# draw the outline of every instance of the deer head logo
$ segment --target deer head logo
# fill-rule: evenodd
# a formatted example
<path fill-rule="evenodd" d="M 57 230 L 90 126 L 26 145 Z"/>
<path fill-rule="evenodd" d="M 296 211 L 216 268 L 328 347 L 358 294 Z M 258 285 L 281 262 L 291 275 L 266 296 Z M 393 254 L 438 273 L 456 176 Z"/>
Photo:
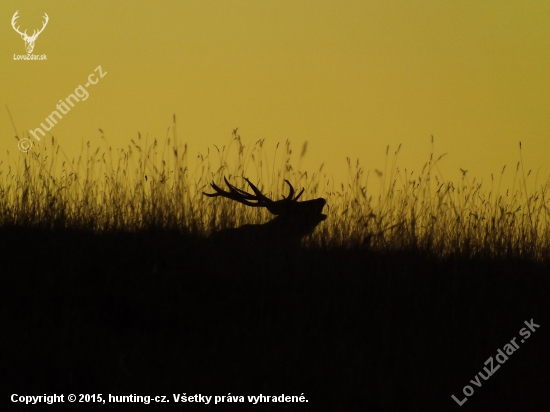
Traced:
<path fill-rule="evenodd" d="M 39 30 L 34 30 L 32 35 L 30 36 L 27 35 L 27 29 L 23 32 L 19 31 L 19 26 L 16 27 L 16 21 L 18 17 L 18 10 L 13 15 L 11 23 L 14 30 L 19 34 L 20 34 L 25 43 L 25 47 L 28 54 L 32 53 L 34 48 L 36 39 L 46 26 L 49 20 L 48 14 L 44 13 L 45 20 L 41 29 Z"/>
<path fill-rule="evenodd" d="M 262 225 L 245 225 L 238 228 L 217 232 L 224 233 L 227 240 L 269 243 L 280 243 L 288 245 L 297 245 L 303 237 L 312 233 L 318 224 L 325 220 L 327 216 L 321 212 L 326 203 L 324 198 L 302 201 L 298 201 L 304 190 L 295 196 L 295 190 L 288 180 L 284 180 L 289 187 L 289 195 L 280 200 L 272 200 L 267 197 L 249 180 L 244 178 L 254 193 L 253 195 L 232 185 L 224 178 L 229 191 L 225 191 L 212 182 L 211 186 L 216 193 L 202 193 L 210 198 L 219 196 L 228 198 L 251 207 L 263 207 L 277 217 Z"/>

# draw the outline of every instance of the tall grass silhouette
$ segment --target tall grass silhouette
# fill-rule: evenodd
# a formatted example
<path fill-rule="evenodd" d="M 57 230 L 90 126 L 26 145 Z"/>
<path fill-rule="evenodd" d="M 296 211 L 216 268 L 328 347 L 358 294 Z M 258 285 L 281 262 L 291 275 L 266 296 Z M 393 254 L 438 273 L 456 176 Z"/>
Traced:
<path fill-rule="evenodd" d="M 417 250 L 440 256 L 486 257 L 495 258 L 520 257 L 537 260 L 546 260 L 550 252 L 548 179 L 529 193 L 527 186 L 532 171 L 525 172 L 523 162 L 518 162 L 514 172 L 514 184 L 511 189 L 501 190 L 501 184 L 506 168 L 488 185 L 468 177 L 465 171 L 460 181 L 446 181 L 439 172 L 438 164 L 444 156 L 432 153 L 420 172 L 399 169 L 397 161 L 401 146 L 389 157 L 389 146 L 386 152 L 386 167 L 384 171 L 366 172 L 358 159 L 355 163 L 348 157 L 348 182 L 338 184 L 323 171 L 323 164 L 315 173 L 294 169 L 291 142 L 279 143 L 271 153 L 264 149 L 264 139 L 246 147 L 235 131 L 228 145 L 214 148 L 197 157 L 195 165 L 191 167 L 187 145 L 178 143 L 175 126 L 162 143 L 139 136 L 128 147 L 113 151 L 102 132 L 103 146 L 92 149 L 88 142 L 77 159 L 69 160 L 55 140 L 13 160 L 9 157 L 0 176 L 0 225 L 81 228 L 101 232 L 117 230 L 132 231 L 150 228 L 178 230 L 204 237 L 216 230 L 245 224 L 267 222 L 271 217 L 265 210 L 254 210 L 227 200 L 214 204 L 201 195 L 212 181 L 222 185 L 224 175 L 240 189 L 246 189 L 244 176 L 256 182 L 261 190 L 277 199 L 283 196 L 285 178 L 297 189 L 306 188 L 302 199 L 327 198 L 329 218 L 303 243 L 309 246 L 363 248 L 374 250 Z M 299 160 L 305 155 L 307 146 L 303 146 Z"/>
<path fill-rule="evenodd" d="M 510 189 L 502 189 L 506 169 L 487 185 L 463 173 L 459 182 L 444 179 L 439 167 L 443 155 L 432 154 L 419 173 L 399 168 L 399 149 L 387 150 L 384 170 L 367 172 L 359 162 L 348 159 L 348 182 L 337 184 L 321 165 L 313 174 L 299 169 L 308 147 L 295 154 L 288 141 L 271 148 L 262 140 L 246 146 L 235 131 L 228 144 L 195 157 L 178 138 L 175 126 L 161 142 L 140 135 L 123 149 L 113 149 L 104 133 L 99 149 L 86 144 L 77 159 L 69 159 L 54 139 L 26 153 L 11 155 L 0 165 L 0 301 L 5 309 L 0 317 L 6 338 L 0 340 L 7 393 L 83 393 L 142 394 L 199 393 L 209 395 L 305 394 L 311 410 L 382 411 L 445 410 L 457 407 L 453 400 L 483 362 L 515 334 L 517 326 L 531 319 L 542 327 L 488 384 L 478 389 L 467 407 L 477 404 L 477 410 L 524 410 L 541 411 L 548 404 L 547 341 L 544 336 L 548 314 L 548 180 L 540 185 L 520 160 L 512 171 L 515 182 Z M 248 190 L 247 178 L 272 200 L 289 195 L 287 179 L 297 191 L 305 190 L 300 200 L 324 198 L 327 217 L 298 248 L 274 247 L 258 241 L 232 248 L 209 235 L 222 229 L 267 222 L 274 217 L 265 208 L 254 208 L 220 197 L 213 199 L 203 195 L 212 182 L 222 188 L 225 178 L 239 189 Z M 303 410 L 303 404 L 265 405 L 264 410 Z M 221 410 L 242 410 L 241 404 L 226 405 Z M 174 401 L 166 410 L 182 410 Z"/>

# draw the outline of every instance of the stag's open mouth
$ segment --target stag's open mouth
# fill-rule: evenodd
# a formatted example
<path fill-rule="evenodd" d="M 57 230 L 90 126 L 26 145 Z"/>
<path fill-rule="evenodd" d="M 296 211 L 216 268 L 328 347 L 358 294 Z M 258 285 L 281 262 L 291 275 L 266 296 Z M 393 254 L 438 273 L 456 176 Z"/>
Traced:
<path fill-rule="evenodd" d="M 327 217 L 327 215 L 322 213 L 324 207 L 326 203 L 326 202 L 323 198 L 317 200 L 322 200 L 322 202 L 318 202 L 319 204 L 319 206 L 317 212 L 320 221 L 324 221 Z"/>

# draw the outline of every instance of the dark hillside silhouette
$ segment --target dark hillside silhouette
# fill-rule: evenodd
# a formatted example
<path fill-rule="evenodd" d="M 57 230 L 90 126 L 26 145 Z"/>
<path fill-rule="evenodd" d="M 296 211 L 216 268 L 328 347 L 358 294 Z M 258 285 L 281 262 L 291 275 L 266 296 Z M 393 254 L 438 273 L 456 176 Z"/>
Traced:
<path fill-rule="evenodd" d="M 119 154 L 95 155 L 70 163 L 56 158 L 60 148 L 53 143 L 23 157 L 0 177 L 0 369 L 5 393 L 22 395 L 59 394 L 166 395 L 171 403 L 143 406 L 152 410 L 201 410 L 207 406 L 174 403 L 172 394 L 223 396 L 306 396 L 308 403 L 262 404 L 249 407 L 260 410 L 407 411 L 544 411 L 550 403 L 549 317 L 550 242 L 548 181 L 530 193 L 528 173 L 515 172 L 521 183 L 517 189 L 505 190 L 496 185 L 488 191 L 465 176 L 455 184 L 438 175 L 433 154 L 419 176 L 396 168 L 381 179 L 379 196 L 373 195 L 358 161 L 349 184 L 337 190 L 321 169 L 313 174 L 294 171 L 290 165 L 290 147 L 287 141 L 281 173 L 246 160 L 245 152 L 253 159 L 266 159 L 261 140 L 249 151 L 234 135 L 237 163 L 233 169 L 226 164 L 230 147 L 219 149 L 219 168 L 212 157 L 200 157 L 196 174 L 187 163 L 187 148 L 148 146 L 139 140 Z M 499 351 L 508 351 L 508 359 L 486 380 L 480 377 L 489 358 L 502 359 Z M 213 406 L 221 410 L 247 411 L 248 404 L 228 403 Z M 40 408 L 11 403 L 6 396 L 1 410 Z M 81 403 L 78 410 L 98 410 L 98 405 Z M 243 177 L 251 175 L 243 165 L 257 171 L 248 183 Z M 461 407 L 450 396 L 463 400 L 469 398 Z"/>
<path fill-rule="evenodd" d="M 481 370 L 486 359 L 517 335 L 525 320 L 533 319 L 541 328 L 461 407 L 465 410 L 540 411 L 548 404 L 548 279 L 548 266 L 520 260 L 495 260 L 439 259 L 408 251 L 385 253 L 343 249 L 294 249 L 266 266 L 252 249 L 237 257 L 228 255 L 221 246 L 214 254 L 206 241 L 174 231 L 93 234 L 83 231 L 5 227 L 0 229 L 2 310 L 2 367 L 6 390 L 11 393 L 61 393 L 146 394 L 199 393 L 212 395 L 305 394 L 309 404 L 263 405 L 264 410 L 366 410 L 458 410 L 451 394 L 461 398 L 462 388 Z M 219 410 L 242 410 L 243 404 L 224 404 Z M 155 408 L 179 411 L 183 405 L 172 403 Z M 225 264 L 204 265 L 209 259 Z"/>

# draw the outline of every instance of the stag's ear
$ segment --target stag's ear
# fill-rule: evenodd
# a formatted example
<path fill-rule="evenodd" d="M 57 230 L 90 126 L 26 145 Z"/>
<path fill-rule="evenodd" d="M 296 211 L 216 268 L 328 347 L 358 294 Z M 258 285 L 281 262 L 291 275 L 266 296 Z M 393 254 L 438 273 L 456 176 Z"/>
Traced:
<path fill-rule="evenodd" d="M 289 195 L 286 197 L 283 196 L 285 200 L 287 200 L 291 201 L 294 195 L 294 189 L 290 182 L 289 181 L 285 179 L 285 182 L 288 184 L 289 188 Z"/>
<path fill-rule="evenodd" d="M 303 187 L 302 190 L 300 192 L 294 199 L 296 201 L 301 197 L 304 192 L 305 189 Z"/>

